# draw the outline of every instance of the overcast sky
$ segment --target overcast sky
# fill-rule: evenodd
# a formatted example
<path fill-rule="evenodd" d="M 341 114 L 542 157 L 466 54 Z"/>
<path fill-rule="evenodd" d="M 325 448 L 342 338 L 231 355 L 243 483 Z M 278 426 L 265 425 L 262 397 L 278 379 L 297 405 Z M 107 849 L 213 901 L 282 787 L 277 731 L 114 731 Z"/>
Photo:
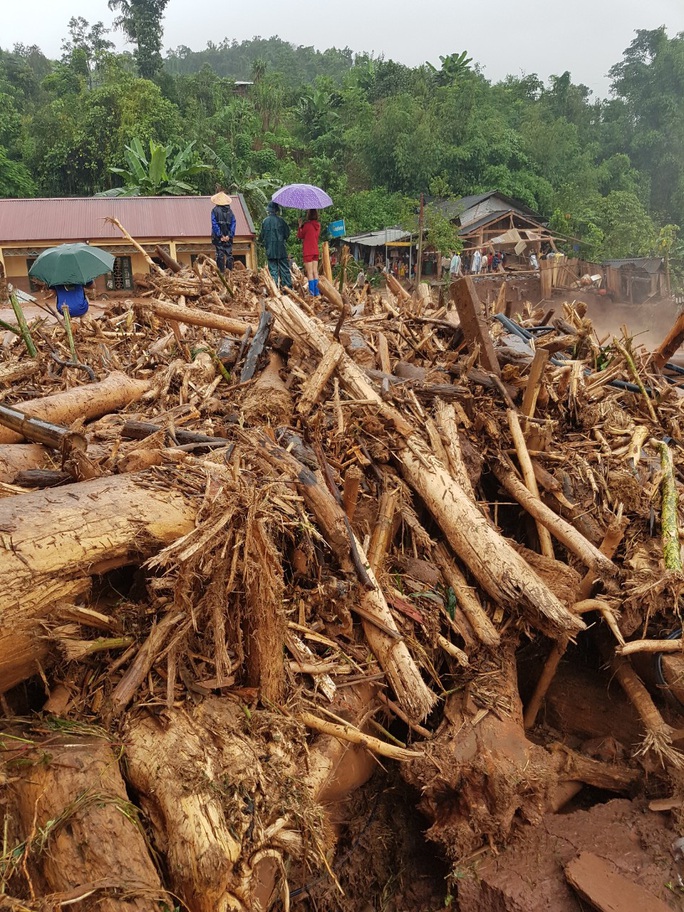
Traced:
<path fill-rule="evenodd" d="M 543 79 L 570 70 L 574 81 L 588 85 L 599 97 L 608 95 L 607 72 L 631 42 L 637 29 L 653 29 L 665 24 L 671 37 L 684 30 L 684 0 L 575 0 L 571 3 L 555 3 L 539 0 L 517 3 L 510 0 L 485 0 L 481 4 L 459 0 L 426 0 L 422 3 L 406 0 L 349 0 L 334 5 L 303 0 L 262 0 L 256 3 L 221 2 L 216 0 L 170 0 L 166 10 L 164 39 L 167 49 L 183 45 L 201 51 L 210 40 L 218 44 L 226 37 L 238 40 L 276 35 L 295 44 L 311 45 L 322 50 L 331 46 L 375 53 L 414 66 L 427 60 L 439 66 L 439 56 L 466 50 L 492 82 L 513 75 L 536 73 Z M 109 26 L 114 18 L 105 0 L 33 0 L 29 3 L 3 2 L 0 46 L 10 50 L 15 43 L 37 44 L 48 57 L 57 57 L 71 16 L 82 16 L 92 23 L 100 20 Z M 116 44 L 124 47 L 119 36 Z"/>

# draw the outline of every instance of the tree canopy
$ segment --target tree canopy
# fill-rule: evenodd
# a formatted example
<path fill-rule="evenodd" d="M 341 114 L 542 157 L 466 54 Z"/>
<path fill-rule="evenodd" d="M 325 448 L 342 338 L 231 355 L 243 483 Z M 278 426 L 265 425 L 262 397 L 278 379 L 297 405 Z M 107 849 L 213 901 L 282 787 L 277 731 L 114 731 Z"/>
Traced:
<path fill-rule="evenodd" d="M 666 251 L 674 259 L 682 249 L 677 229 L 684 221 L 684 35 L 669 36 L 665 29 L 641 30 L 611 69 L 612 97 L 600 100 L 565 71 L 543 79 L 535 73 L 490 83 L 465 49 L 440 57 L 440 66 L 408 67 L 394 61 L 345 49 L 297 47 L 276 38 L 210 44 L 202 52 L 180 47 L 161 58 L 163 19 L 168 0 L 110 0 L 133 51 L 117 54 L 102 23 L 75 17 L 68 22 L 60 60 L 48 60 L 36 46 L 0 50 L 0 195 L 85 195 L 128 192 L 213 192 L 218 188 L 247 193 L 257 219 L 274 187 L 294 180 L 324 185 L 336 202 L 327 217 L 345 219 L 350 234 L 398 223 L 408 228 L 420 194 L 455 197 L 496 189 L 527 204 L 593 259 Z M 445 227 L 434 224 L 432 233 L 447 238 Z"/>

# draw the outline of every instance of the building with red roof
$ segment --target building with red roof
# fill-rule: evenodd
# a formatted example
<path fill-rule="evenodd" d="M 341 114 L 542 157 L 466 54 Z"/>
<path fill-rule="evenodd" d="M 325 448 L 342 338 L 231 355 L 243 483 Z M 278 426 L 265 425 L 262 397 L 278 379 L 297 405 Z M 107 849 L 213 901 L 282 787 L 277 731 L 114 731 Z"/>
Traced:
<path fill-rule="evenodd" d="M 113 272 L 96 281 L 97 291 L 132 289 L 134 274 L 150 272 L 144 256 L 121 233 L 109 219 L 115 218 L 153 260 L 158 246 L 182 265 L 189 265 L 198 254 L 214 255 L 211 240 L 211 201 L 209 196 L 161 196 L 156 197 L 117 197 L 0 199 L 0 258 L 7 280 L 20 289 L 30 292 L 35 286 L 27 273 L 34 260 L 44 250 L 64 243 L 87 242 L 111 252 L 116 258 Z M 233 251 L 235 259 L 249 268 L 257 267 L 254 225 L 242 194 L 232 196 L 232 207 L 237 220 Z"/>

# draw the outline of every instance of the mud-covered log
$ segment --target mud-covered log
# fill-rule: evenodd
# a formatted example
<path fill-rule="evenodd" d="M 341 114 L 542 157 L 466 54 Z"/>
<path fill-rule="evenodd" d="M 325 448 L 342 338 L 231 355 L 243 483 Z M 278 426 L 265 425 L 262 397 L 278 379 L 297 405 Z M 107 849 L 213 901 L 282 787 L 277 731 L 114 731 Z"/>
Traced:
<path fill-rule="evenodd" d="M 37 418 L 50 423 L 68 426 L 78 420 L 89 420 L 114 412 L 139 399 L 152 387 L 149 381 L 132 379 L 122 372 L 115 371 L 99 382 L 73 388 L 67 391 L 42 398 L 14 403 L 14 408 L 27 416 Z M 23 440 L 22 435 L 0 426 L 0 443 L 17 443 Z"/>
<path fill-rule="evenodd" d="M 23 743 L 7 739 L 1 756 L 11 781 L 9 801 L 18 819 L 19 837 L 25 841 L 23 875 L 30 874 L 32 889 L 51 900 L 50 908 L 77 908 L 86 912 L 149 912 L 165 900 L 172 905 L 161 885 L 134 808 L 129 800 L 112 745 L 105 739 L 82 735 L 75 729 L 70 733 L 31 743 L 31 733 L 22 731 Z"/>
<path fill-rule="evenodd" d="M 298 810 L 305 810 L 307 793 L 290 744 L 280 737 L 269 742 L 268 752 L 245 733 L 246 718 L 238 702 L 209 697 L 191 711 L 173 709 L 162 722 L 147 714 L 132 719 L 126 732 L 126 773 L 151 821 L 157 848 L 165 853 L 172 888 L 191 912 L 257 912 L 266 908 L 281 868 L 278 859 L 302 853 L 301 835 L 293 830 L 285 809 L 289 801 L 298 802 Z M 282 792 L 282 783 L 290 783 L 290 792 L 286 797 Z M 301 795 L 297 795 L 297 782 L 301 783 Z M 269 757 L 265 766 L 261 758 Z"/>
<path fill-rule="evenodd" d="M 0 693 L 36 672 L 36 657 L 46 653 L 40 622 L 55 604 L 72 598 L 87 587 L 89 577 L 123 565 L 139 562 L 192 529 L 196 508 L 178 492 L 155 486 L 151 476 L 141 473 L 136 475 L 114 476 L 0 500 L 0 563 L 3 569 L 3 586 L 0 592 Z"/>

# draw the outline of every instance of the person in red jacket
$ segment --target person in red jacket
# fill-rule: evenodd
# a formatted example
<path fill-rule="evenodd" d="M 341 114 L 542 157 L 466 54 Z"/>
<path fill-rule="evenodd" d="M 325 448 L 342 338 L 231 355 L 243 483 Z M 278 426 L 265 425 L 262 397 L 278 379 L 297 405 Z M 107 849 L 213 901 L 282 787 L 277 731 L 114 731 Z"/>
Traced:
<path fill-rule="evenodd" d="M 298 223 L 299 227 L 297 237 L 303 241 L 303 260 L 308 282 L 309 291 L 312 296 L 319 296 L 318 280 L 319 240 L 321 227 L 318 218 L 318 213 L 316 209 L 309 209 L 304 223 L 300 218 Z"/>

